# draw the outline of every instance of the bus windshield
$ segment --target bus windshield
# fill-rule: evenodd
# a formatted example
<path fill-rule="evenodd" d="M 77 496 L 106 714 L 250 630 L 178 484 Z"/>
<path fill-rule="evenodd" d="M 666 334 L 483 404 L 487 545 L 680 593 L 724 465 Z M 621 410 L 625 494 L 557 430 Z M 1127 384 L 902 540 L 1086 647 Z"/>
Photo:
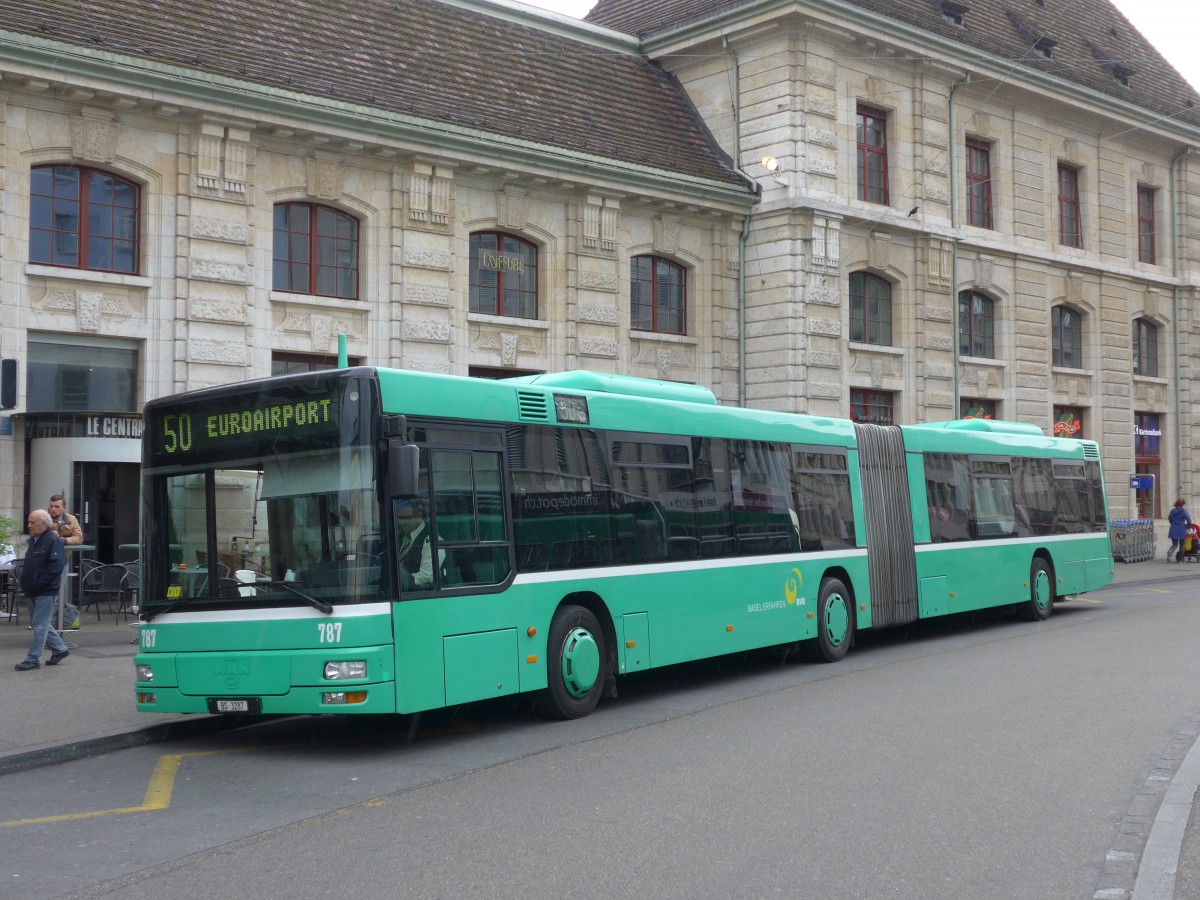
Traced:
<path fill-rule="evenodd" d="M 143 492 L 146 557 L 143 561 L 142 605 L 148 616 L 174 609 L 288 606 L 307 603 L 316 607 L 378 600 L 394 593 L 382 554 L 381 504 L 376 486 L 376 390 L 360 369 L 262 382 L 247 390 L 214 389 L 149 405 Z"/>

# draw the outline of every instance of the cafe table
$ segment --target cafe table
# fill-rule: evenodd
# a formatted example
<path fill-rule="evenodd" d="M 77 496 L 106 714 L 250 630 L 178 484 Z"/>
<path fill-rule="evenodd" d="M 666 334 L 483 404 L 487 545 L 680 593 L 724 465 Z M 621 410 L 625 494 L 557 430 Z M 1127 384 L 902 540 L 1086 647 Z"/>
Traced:
<path fill-rule="evenodd" d="M 67 562 L 60 585 L 60 594 L 58 603 L 57 628 L 61 635 L 63 627 L 63 619 L 66 602 L 77 598 L 72 585 L 78 583 L 71 580 L 79 578 L 78 568 L 78 561 L 82 558 L 81 554 L 89 552 L 94 553 L 97 545 L 83 544 L 63 545 L 67 555 Z"/>

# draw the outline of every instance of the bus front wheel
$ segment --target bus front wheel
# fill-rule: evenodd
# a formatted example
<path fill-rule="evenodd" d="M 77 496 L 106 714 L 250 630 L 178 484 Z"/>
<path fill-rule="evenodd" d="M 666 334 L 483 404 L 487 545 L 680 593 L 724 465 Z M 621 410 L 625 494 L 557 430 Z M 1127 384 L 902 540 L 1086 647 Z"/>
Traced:
<path fill-rule="evenodd" d="M 817 605 L 817 636 L 813 644 L 813 655 L 818 662 L 837 662 L 845 657 L 852 642 L 854 629 L 854 612 L 853 601 L 845 585 L 837 578 L 829 577 L 822 580 Z"/>
<path fill-rule="evenodd" d="M 547 644 L 548 687 L 541 693 L 538 704 L 543 714 L 564 719 L 578 718 L 590 714 L 598 703 L 604 685 L 606 653 L 604 633 L 596 616 L 584 606 L 568 605 L 557 610 L 550 627 Z"/>
<path fill-rule="evenodd" d="M 1044 620 L 1050 616 L 1055 598 L 1054 579 L 1049 563 L 1043 557 L 1035 557 L 1032 562 L 1030 577 L 1030 598 L 1020 608 L 1024 618 L 1031 622 Z"/>

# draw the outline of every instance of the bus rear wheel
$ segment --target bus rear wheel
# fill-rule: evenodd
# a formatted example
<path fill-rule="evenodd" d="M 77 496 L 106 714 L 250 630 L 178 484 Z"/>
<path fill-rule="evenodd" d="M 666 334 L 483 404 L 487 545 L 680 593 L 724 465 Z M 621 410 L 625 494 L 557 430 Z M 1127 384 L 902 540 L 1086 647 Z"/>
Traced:
<path fill-rule="evenodd" d="M 566 605 L 557 610 L 550 627 L 547 644 L 548 687 L 539 695 L 538 705 L 543 714 L 565 720 L 589 715 L 598 704 L 605 680 L 606 650 L 604 633 L 596 616 L 587 608 L 576 605 Z"/>
<path fill-rule="evenodd" d="M 813 643 L 813 655 L 817 662 L 837 662 L 845 657 L 852 642 L 854 630 L 854 611 L 853 602 L 845 585 L 838 578 L 828 577 L 822 580 L 817 605 L 817 636 Z"/>
<path fill-rule="evenodd" d="M 1043 557 L 1035 557 L 1031 563 L 1030 583 L 1030 599 L 1019 606 L 1022 616 L 1029 621 L 1042 621 L 1050 616 L 1055 598 L 1054 579 L 1049 563 Z"/>

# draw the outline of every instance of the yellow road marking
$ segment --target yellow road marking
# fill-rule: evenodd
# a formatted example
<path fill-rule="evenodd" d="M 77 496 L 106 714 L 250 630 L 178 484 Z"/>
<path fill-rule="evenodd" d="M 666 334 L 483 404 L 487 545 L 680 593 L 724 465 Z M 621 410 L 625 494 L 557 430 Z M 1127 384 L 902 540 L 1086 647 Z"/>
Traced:
<path fill-rule="evenodd" d="M 252 747 L 165 755 L 160 757 L 148 785 L 141 805 L 137 806 L 57 815 L 0 822 L 0 827 L 9 827 L 85 820 L 108 815 L 125 814 L 167 809 L 170 804 L 174 782 L 180 766 L 185 759 L 255 751 L 267 748 Z"/>

